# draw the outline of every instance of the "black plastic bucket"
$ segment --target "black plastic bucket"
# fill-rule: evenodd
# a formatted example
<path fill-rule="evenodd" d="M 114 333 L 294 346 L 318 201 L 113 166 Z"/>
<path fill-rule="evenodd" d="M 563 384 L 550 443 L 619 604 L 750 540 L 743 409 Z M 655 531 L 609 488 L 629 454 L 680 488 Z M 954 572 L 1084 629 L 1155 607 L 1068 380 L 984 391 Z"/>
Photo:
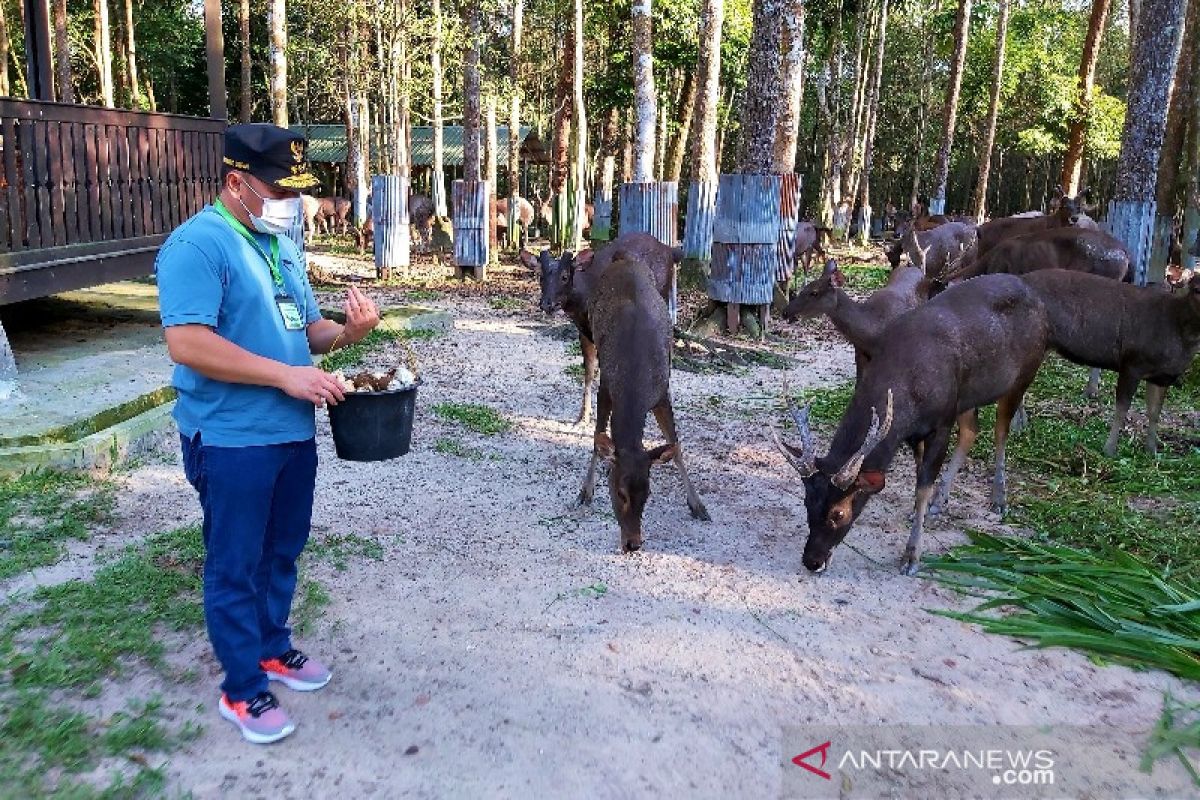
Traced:
<path fill-rule="evenodd" d="M 331 428 L 337 458 L 354 461 L 381 461 L 401 456 L 409 453 L 418 384 L 402 390 L 367 392 L 347 392 L 343 401 L 328 407 Z"/>

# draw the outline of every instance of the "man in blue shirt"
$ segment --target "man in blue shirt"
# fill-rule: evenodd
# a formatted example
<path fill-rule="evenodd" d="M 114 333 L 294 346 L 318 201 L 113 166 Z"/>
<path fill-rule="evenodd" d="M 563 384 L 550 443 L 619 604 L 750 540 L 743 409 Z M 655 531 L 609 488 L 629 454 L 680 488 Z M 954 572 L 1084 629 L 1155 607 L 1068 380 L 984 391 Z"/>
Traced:
<path fill-rule="evenodd" d="M 180 432 L 185 474 L 198 493 L 203 512 L 205 618 L 210 639 L 225 673 L 218 711 L 254 743 L 270 743 L 293 733 L 294 726 L 267 687 L 270 679 L 302 692 L 322 688 L 332 676 L 327 667 L 293 647 L 287 622 L 297 582 L 296 562 L 309 536 L 317 461 L 314 408 L 344 399 L 342 387 L 332 375 L 312 366 L 311 355 L 361 340 L 379 323 L 376 305 L 354 287 L 347 292 L 345 326 L 322 318 L 307 277 L 304 256 L 286 234 L 300 217 L 299 191 L 317 185 L 305 160 L 305 139 L 268 123 L 231 126 L 226 132 L 222 188 L 217 199 L 174 231 L 160 250 L 156 263 L 161 315 L 170 356 L 177 363 L 172 382 L 179 394 L 174 413 Z"/>

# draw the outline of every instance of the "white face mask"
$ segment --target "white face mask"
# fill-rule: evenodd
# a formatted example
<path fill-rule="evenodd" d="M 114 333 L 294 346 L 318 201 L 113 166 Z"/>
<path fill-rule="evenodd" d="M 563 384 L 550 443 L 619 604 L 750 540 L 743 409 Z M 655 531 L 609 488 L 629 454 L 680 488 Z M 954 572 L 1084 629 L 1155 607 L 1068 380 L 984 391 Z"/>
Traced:
<path fill-rule="evenodd" d="M 302 210 L 301 201 L 299 197 L 280 199 L 263 197 L 247 181 L 243 184 L 262 200 L 262 216 L 257 216 L 251 213 L 245 203 L 238 198 L 250 219 L 254 229 L 262 233 L 279 235 L 286 234 L 297 224 Z"/>

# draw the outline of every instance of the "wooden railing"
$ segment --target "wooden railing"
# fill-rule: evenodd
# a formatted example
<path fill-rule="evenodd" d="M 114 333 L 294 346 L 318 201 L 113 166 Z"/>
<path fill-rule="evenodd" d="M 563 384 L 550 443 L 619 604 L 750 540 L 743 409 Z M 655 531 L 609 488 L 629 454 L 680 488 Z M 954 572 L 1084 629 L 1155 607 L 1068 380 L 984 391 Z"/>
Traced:
<path fill-rule="evenodd" d="M 0 99 L 0 304 L 151 272 L 154 253 L 171 231 L 213 198 L 219 187 L 224 121 L 35 101 Z"/>

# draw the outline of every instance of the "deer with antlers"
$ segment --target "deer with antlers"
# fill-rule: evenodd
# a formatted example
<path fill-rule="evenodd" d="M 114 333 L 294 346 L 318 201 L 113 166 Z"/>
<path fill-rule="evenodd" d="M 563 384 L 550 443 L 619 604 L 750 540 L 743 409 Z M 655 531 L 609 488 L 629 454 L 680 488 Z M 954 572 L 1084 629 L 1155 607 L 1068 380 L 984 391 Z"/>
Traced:
<path fill-rule="evenodd" d="M 885 487 L 885 477 L 901 444 L 911 446 L 917 463 L 915 512 L 900 571 L 912 575 L 919 567 L 923 528 L 956 421 L 959 429 L 958 443 L 934 502 L 944 506 L 954 479 L 978 433 L 978 408 L 997 403 L 995 474 L 992 492 L 993 509 L 1002 514 L 1006 506 L 1005 444 L 1012 419 L 1044 356 L 1048 334 L 1047 311 L 1032 289 L 1016 276 L 992 274 L 952 287 L 933 300 L 901 316 L 890 325 L 876 354 L 866 363 L 826 455 L 818 459 L 806 410 L 790 409 L 800 436 L 798 446 L 774 437 L 778 447 L 803 480 L 809 532 L 802 559 L 805 568 L 818 573 L 828 568 L 834 548 L 843 540 L 870 498 Z"/>

